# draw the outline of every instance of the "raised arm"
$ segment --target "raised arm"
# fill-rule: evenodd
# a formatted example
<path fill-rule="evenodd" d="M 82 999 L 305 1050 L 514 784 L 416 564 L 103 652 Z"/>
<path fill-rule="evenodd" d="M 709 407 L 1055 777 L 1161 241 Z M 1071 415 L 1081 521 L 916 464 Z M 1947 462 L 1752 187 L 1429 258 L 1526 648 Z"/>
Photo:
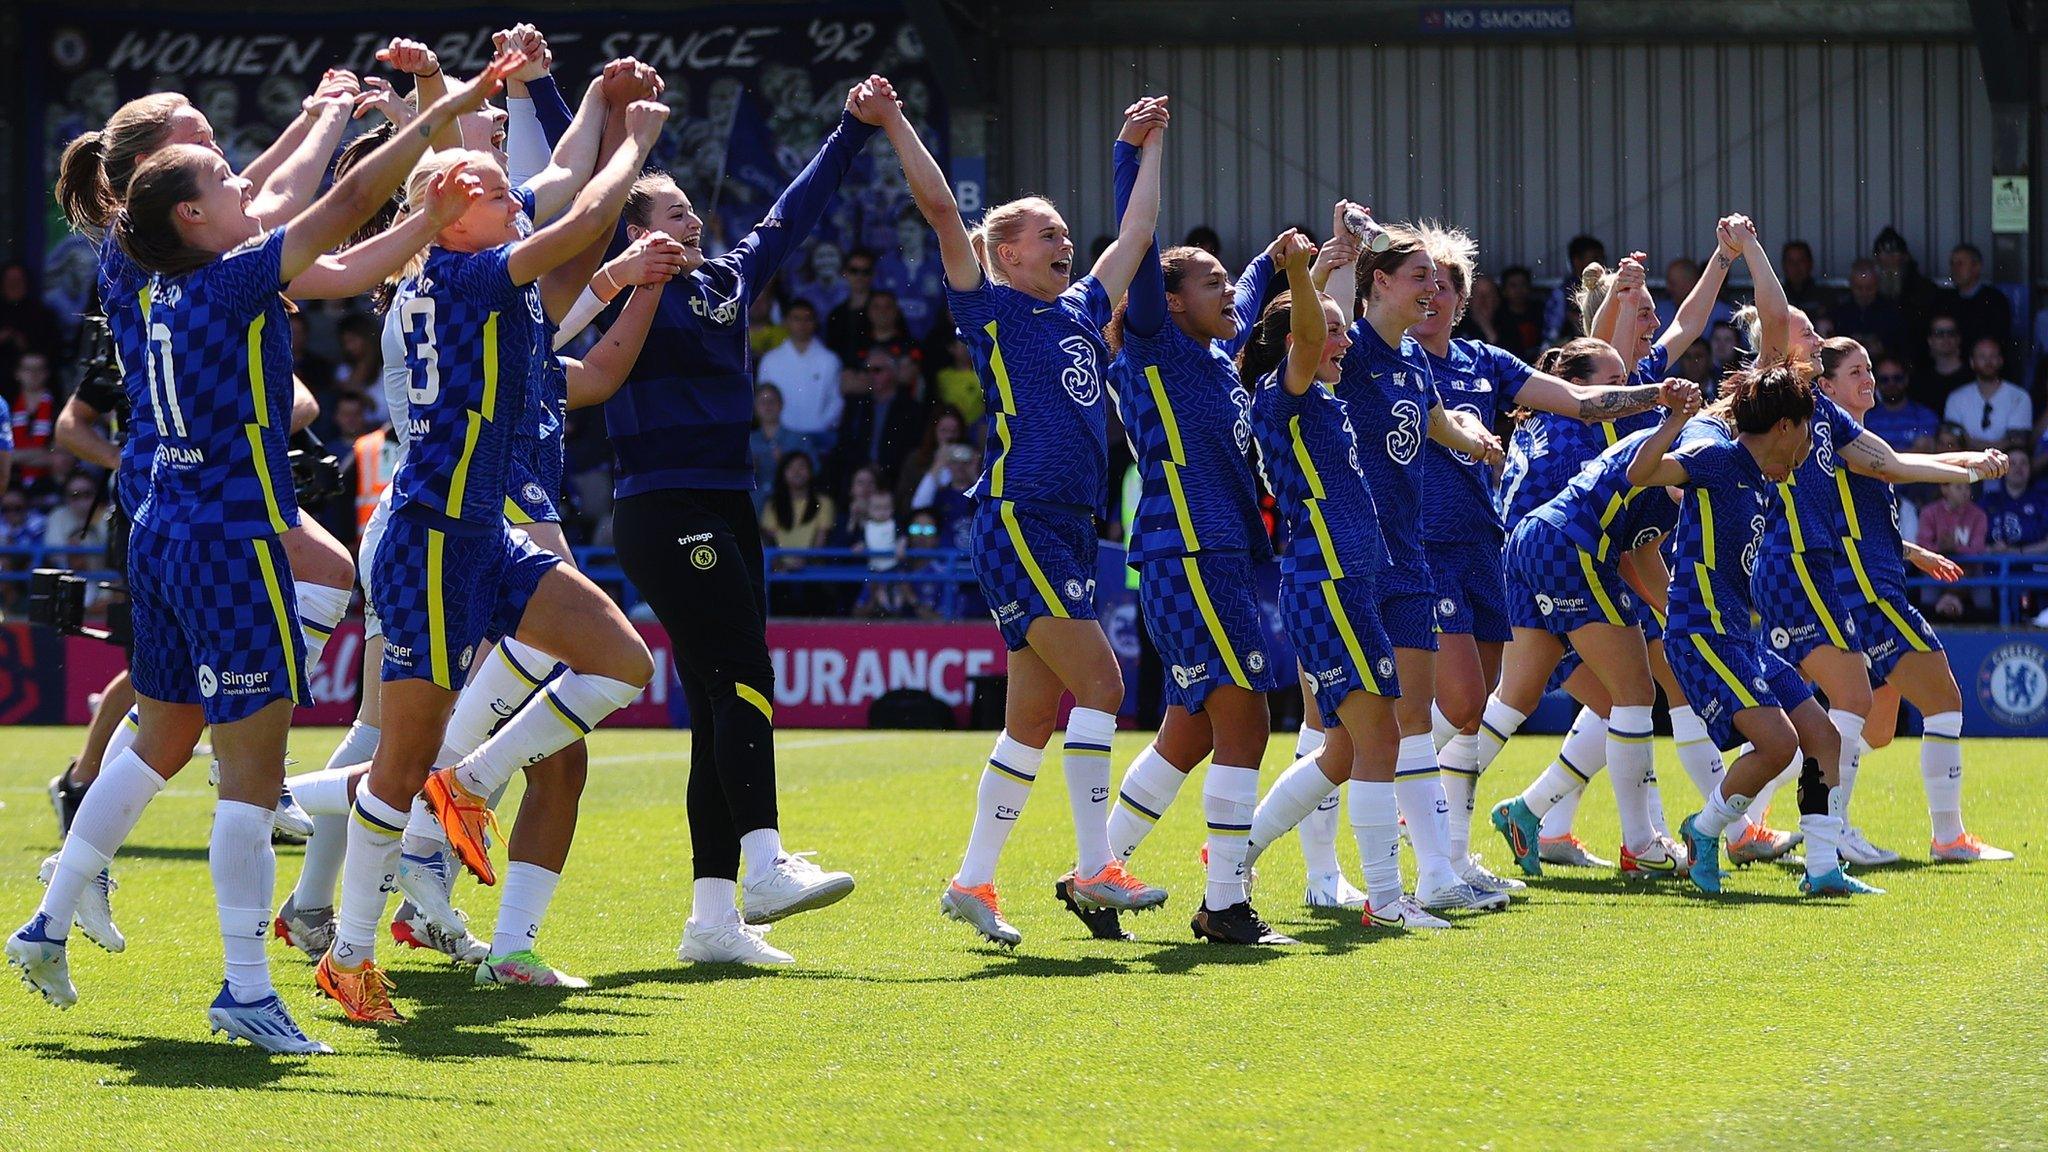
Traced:
<path fill-rule="evenodd" d="M 300 114 L 280 133 L 276 139 L 238 173 L 256 189 L 264 189 L 283 164 L 298 152 L 321 113 L 326 101 L 346 95 L 353 101 L 361 83 L 355 75 L 345 70 L 328 69 L 314 93 L 302 102 Z"/>
<path fill-rule="evenodd" d="M 1735 221 L 1742 218 L 1730 216 L 1717 223 L 1717 248 L 1692 290 L 1677 308 L 1671 325 L 1658 337 L 1657 345 L 1664 350 L 1670 362 L 1675 362 L 1705 331 L 1731 266 L 1744 254 L 1735 232 Z M 1784 298 L 1782 286 L 1778 286 L 1778 298 L 1782 302 Z"/>
<path fill-rule="evenodd" d="M 616 257 L 599 268 L 558 326 L 554 346 L 559 350 L 597 318 L 619 293 L 629 287 L 658 285 L 691 271 L 697 266 L 692 260 L 693 253 L 663 231 L 644 233 Z"/>
<path fill-rule="evenodd" d="M 1740 248 L 1749 269 L 1761 330 L 1760 347 L 1756 349 L 1759 364 L 1783 361 L 1788 355 L 1790 335 L 1790 305 L 1784 290 L 1752 224 L 1746 218 L 1736 217 L 1730 227 L 1732 239 Z"/>
<path fill-rule="evenodd" d="M 877 76 L 850 88 L 839 121 L 816 154 L 785 189 L 765 216 L 720 260 L 734 262 L 749 304 L 766 286 L 774 271 L 783 265 L 795 245 L 815 230 L 853 163 L 882 122 L 884 100 L 862 98 L 863 93 L 881 95 L 877 82 L 885 88 L 888 82 Z M 893 91 L 888 92 L 886 103 L 894 107 Z"/>
<path fill-rule="evenodd" d="M 1357 265 L 1361 252 L 1357 239 L 1342 226 L 1348 208 L 1355 206 L 1350 200 L 1339 200 L 1333 212 L 1333 237 L 1322 246 L 1314 266 L 1320 289 L 1336 302 L 1348 323 L 1358 315 L 1357 291 Z M 1360 206 L 1359 211 L 1369 213 L 1369 209 Z"/>
<path fill-rule="evenodd" d="M 640 99 L 651 99 L 659 93 L 659 79 L 652 69 L 629 59 L 607 63 L 603 74 L 588 86 L 574 119 L 554 151 L 548 165 L 524 185 L 534 193 L 536 225 L 557 217 L 591 180 L 599 161 L 600 145 L 605 139 L 606 117 Z"/>
<path fill-rule="evenodd" d="M 1286 233 L 1282 233 L 1259 255 L 1246 265 L 1234 284 L 1231 311 L 1236 321 L 1236 334 L 1221 345 L 1226 353 L 1234 358 L 1249 339 L 1251 331 L 1269 296 L 1275 273 L 1278 269 L 1278 259 L 1286 244 Z M 1310 279 L 1314 279 L 1314 266 L 1312 262 Z"/>
<path fill-rule="evenodd" d="M 1161 121 L 1151 124 L 1142 139 L 1140 165 L 1130 203 L 1122 215 L 1117 236 L 1097 261 L 1091 273 L 1101 285 L 1108 299 L 1114 301 L 1125 293 L 1140 264 L 1150 253 L 1157 221 L 1160 197 L 1162 153 L 1165 123 Z M 1153 108 L 1164 110 L 1167 97 L 1158 97 L 1153 102 Z"/>
<path fill-rule="evenodd" d="M 1667 454 L 1686 423 L 1700 406 L 1700 394 L 1696 385 L 1688 381 L 1666 380 L 1663 386 L 1669 393 L 1665 417 L 1657 429 L 1639 448 L 1626 473 L 1626 479 L 1635 489 L 1684 485 L 1690 477 L 1682 462 Z M 1689 390 L 1678 385 L 1691 385 Z"/>
<path fill-rule="evenodd" d="M 1164 124 L 1166 114 L 1164 105 L 1145 97 L 1126 110 L 1125 124 L 1113 148 L 1115 209 L 1119 222 L 1125 216 L 1141 167 L 1141 144 L 1154 124 Z M 1169 318 L 1156 230 L 1151 235 L 1145 258 L 1140 261 L 1129 284 L 1124 322 L 1125 330 L 1145 336 L 1156 334 Z"/>
<path fill-rule="evenodd" d="M 1938 456 L 1916 453 L 1898 453 L 1881 437 L 1867 430 L 1840 451 L 1841 461 L 1853 471 L 1897 484 L 1920 484 L 1971 483 L 2003 476 L 2006 470 L 2006 458 L 2002 452 L 1991 450 Z"/>
<path fill-rule="evenodd" d="M 570 209 L 554 222 L 514 244 L 507 266 L 514 284 L 526 284 L 580 252 L 609 231 L 631 187 L 669 114 L 666 106 L 655 101 L 638 101 L 625 108 L 628 137 L 612 154 L 594 179 L 578 194 Z"/>
<path fill-rule="evenodd" d="M 1330 326 L 1320 299 L 1313 284 L 1310 264 L 1316 247 L 1297 231 L 1290 230 L 1288 242 L 1281 255 L 1290 293 L 1290 324 L 1291 346 L 1287 355 L 1282 384 L 1289 394 L 1298 396 L 1306 393 L 1314 383 L 1323 358 Z"/>
<path fill-rule="evenodd" d="M 1572 417 L 1588 423 L 1610 421 L 1637 414 L 1656 406 L 1659 401 L 1659 385 L 1591 385 L 1572 382 L 1541 371 L 1534 371 L 1515 395 L 1515 402 L 1528 408 Z"/>
<path fill-rule="evenodd" d="M 904 115 L 891 87 L 881 77 L 870 77 L 849 100 L 853 113 L 864 123 L 879 124 L 899 159 L 907 185 L 922 215 L 936 233 L 949 287 L 957 291 L 972 291 L 982 284 L 984 277 L 948 180 Z"/>
<path fill-rule="evenodd" d="M 429 107 L 448 94 L 448 81 L 435 53 L 420 41 L 403 38 L 395 38 L 375 54 L 376 59 L 397 71 L 413 76 L 415 104 L 421 109 Z M 456 125 L 452 121 L 436 131 L 431 147 L 441 149 L 460 147 L 461 143 Z"/>
<path fill-rule="evenodd" d="M 545 273 L 540 280 L 543 307 L 550 319 L 562 326 L 595 285 L 605 253 L 613 239 L 614 227 L 606 230 L 585 249 Z M 624 116 L 612 113 L 614 109 L 623 109 L 629 103 L 613 103 L 608 95 L 601 145 L 601 155 L 610 156 L 626 142 L 627 130 Z M 645 67 L 626 61 L 619 74 L 623 77 L 612 89 L 622 95 L 637 91 L 652 94 L 660 82 L 649 67 L 643 75 L 637 70 Z M 605 295 L 607 301 L 625 284 L 616 280 Z"/>
<path fill-rule="evenodd" d="M 354 104 L 359 88 L 355 77 L 348 73 L 335 74 L 308 103 L 308 111 L 299 118 L 309 123 L 297 146 L 277 165 L 252 199 L 249 213 L 266 227 L 273 227 L 298 214 L 314 197 L 338 146 L 341 135 L 353 116 Z"/>
<path fill-rule="evenodd" d="M 658 282 L 636 287 L 615 321 L 602 338 L 581 361 L 564 360 L 568 378 L 568 407 L 574 409 L 602 404 L 617 392 L 639 356 L 664 290 L 664 285 Z"/>
<path fill-rule="evenodd" d="M 1643 262 L 1648 257 L 1640 251 L 1630 253 L 1616 267 L 1613 285 L 1602 297 L 1592 316 L 1584 318 L 1586 335 L 1607 341 L 1618 349 L 1634 346 L 1634 329 L 1627 330 L 1631 333 L 1627 344 L 1617 339 L 1619 322 L 1628 309 L 1624 304 L 1636 289 L 1644 289 L 1645 275 Z M 1589 280 L 1596 281 L 1605 274 L 1594 265 L 1581 272 L 1581 290 L 1590 290 Z"/>
<path fill-rule="evenodd" d="M 285 237 L 279 277 L 288 284 L 306 271 L 319 256 L 341 243 L 377 211 L 412 170 L 438 129 L 478 106 L 523 59 L 517 52 L 495 58 L 474 82 L 459 87 L 424 111 L 414 123 L 376 149 L 315 203 L 292 220 Z"/>
<path fill-rule="evenodd" d="M 393 227 L 342 251 L 317 257 L 312 266 L 286 286 L 285 295 L 294 300 L 344 299 L 369 291 L 398 273 L 442 228 L 456 221 L 481 194 L 480 181 L 465 172 L 465 164 L 458 163 L 429 180 L 423 209 L 411 213 Z"/>

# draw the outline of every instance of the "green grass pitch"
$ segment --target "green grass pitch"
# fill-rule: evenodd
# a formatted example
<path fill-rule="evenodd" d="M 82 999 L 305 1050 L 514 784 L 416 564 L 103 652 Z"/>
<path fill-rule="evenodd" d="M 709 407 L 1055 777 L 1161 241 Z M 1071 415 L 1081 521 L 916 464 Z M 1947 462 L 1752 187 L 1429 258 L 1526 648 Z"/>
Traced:
<path fill-rule="evenodd" d="M 1858 822 L 1908 861 L 1869 875 L 1891 894 L 1850 903 L 1800 901 L 1791 872 L 1766 866 L 1731 875 L 1728 895 L 1709 903 L 1676 886 L 1633 890 L 1608 874 L 1556 870 L 1506 913 L 1462 917 L 1455 931 L 1390 939 L 1300 906 L 1300 855 L 1291 838 L 1263 860 L 1259 906 L 1304 946 L 1279 952 L 1195 944 L 1185 923 L 1200 894 L 1198 783 L 1190 787 L 1133 864 L 1175 894 L 1164 912 L 1135 919 L 1138 943 L 1092 943 L 1049 892 L 1073 847 L 1066 800 L 1052 757 L 1000 874 L 1008 912 L 1027 937 L 1014 956 L 978 944 L 934 907 L 962 847 L 987 734 L 782 733 L 782 809 L 787 842 L 857 874 L 860 887 L 842 906 L 784 922 L 773 936 L 801 965 L 772 973 L 694 969 L 673 959 L 691 884 L 683 808 L 687 733 L 600 733 L 578 842 L 542 950 L 595 987 L 571 994 L 472 986 L 470 972 L 386 946 L 409 1025 L 382 1031 L 349 1025 L 313 992 L 308 962 L 275 945 L 275 979 L 304 1027 L 340 1050 L 324 1059 L 272 1059 L 205 1034 L 204 1009 L 219 984 L 219 948 L 205 856 L 211 792 L 197 763 L 156 802 L 117 861 L 117 910 L 131 947 L 111 957 L 72 934 L 79 1007 L 57 1014 L 9 977 L 0 990 L 0 1147 L 601 1149 L 1487 1147 L 1506 1149 L 1694 1147 L 1917 1148 L 2048 1147 L 2048 781 L 2039 744 L 1969 742 L 1966 801 L 1973 830 L 2021 854 L 2012 864 L 1930 867 L 1915 740 L 1867 762 L 1857 796 Z M 10 930 L 36 903 L 36 864 L 56 843 L 42 784 L 76 750 L 77 729 L 0 731 L 0 914 Z M 1518 739 L 1481 785 L 1482 805 L 1521 787 L 1556 748 L 1555 736 Z M 1613 802 L 1600 782 L 1580 819 L 1589 842 L 1613 854 Z M 1658 751 L 1673 825 L 1695 801 L 1665 742 Z M 291 741 L 300 765 L 323 763 L 339 733 L 306 729 Z M 497 895 L 465 881 L 456 899 L 487 934 Z M 298 875 L 299 850 L 279 850 L 279 896 Z M 1126 733 L 1116 748 L 1119 773 L 1145 737 Z M 1504 853 L 1490 830 L 1477 842 L 1498 865 Z M 1276 738 L 1268 778 L 1288 758 Z"/>

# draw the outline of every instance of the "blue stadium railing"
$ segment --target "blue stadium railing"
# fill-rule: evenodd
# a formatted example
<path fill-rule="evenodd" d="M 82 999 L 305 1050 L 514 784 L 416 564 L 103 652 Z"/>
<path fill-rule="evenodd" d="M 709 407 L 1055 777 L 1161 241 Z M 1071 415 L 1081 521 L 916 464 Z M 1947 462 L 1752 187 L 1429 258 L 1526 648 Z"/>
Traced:
<path fill-rule="evenodd" d="M 934 606 L 946 618 L 959 618 L 964 603 L 979 611 L 974 598 L 961 595 L 964 587 L 975 583 L 969 555 L 954 549 L 911 550 L 893 570 L 870 569 L 872 554 L 848 549 L 772 549 L 767 549 L 767 580 L 770 586 L 810 584 L 853 586 L 871 584 L 935 585 L 940 595 Z M 1997 626 L 2009 628 L 2024 624 L 2019 601 L 2026 592 L 2048 593 L 2048 555 L 1977 554 L 1953 557 L 1970 574 L 1956 583 L 1944 585 L 1920 576 L 1908 581 L 1912 588 L 1943 588 L 1961 591 L 1987 590 L 1994 595 Z M 51 566 L 55 558 L 98 558 L 102 549 L 72 546 L 17 545 L 0 547 L 0 585 L 27 582 L 30 569 Z M 613 592 L 629 611 L 640 599 L 619 565 L 614 548 L 593 546 L 575 549 L 578 566 L 595 581 Z M 778 570 L 777 559 L 802 559 L 801 568 Z M 90 579 L 111 579 L 115 572 L 82 570 L 80 574 Z"/>

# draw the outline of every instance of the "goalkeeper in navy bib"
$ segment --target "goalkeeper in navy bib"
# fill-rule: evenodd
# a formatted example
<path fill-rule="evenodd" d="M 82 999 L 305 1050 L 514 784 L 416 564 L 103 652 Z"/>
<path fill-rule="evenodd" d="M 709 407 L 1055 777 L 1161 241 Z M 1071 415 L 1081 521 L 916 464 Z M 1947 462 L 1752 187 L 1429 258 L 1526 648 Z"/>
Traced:
<path fill-rule="evenodd" d="M 1063 767 L 1076 831 L 1077 861 L 1054 889 L 1078 911 L 1133 911 L 1160 906 L 1168 894 L 1133 877 L 1112 850 L 1108 833 L 1109 753 L 1124 692 L 1120 667 L 1095 615 L 1096 522 L 1107 501 L 1108 352 L 1100 332 L 1149 252 L 1159 203 L 1161 151 L 1169 114 L 1165 97 L 1143 99 L 1126 110 L 1120 140 L 1140 150 L 1139 167 L 1118 234 L 1087 276 L 1071 280 L 1075 248 L 1057 208 L 1036 196 L 993 207 L 970 235 L 946 179 L 884 83 L 871 97 L 918 206 L 939 237 L 950 312 L 980 378 L 992 426 L 986 469 L 973 488 L 976 575 L 1009 650 L 1005 726 L 978 785 L 974 822 L 963 862 L 940 896 L 940 911 L 1000 946 L 1015 947 L 1023 935 L 1002 916 L 994 881 L 999 855 L 1029 796 L 1066 691 L 1076 698 L 1066 728 Z"/>
<path fill-rule="evenodd" d="M 264 953 L 275 873 L 270 837 L 293 706 L 305 700 L 305 652 L 291 570 L 279 537 L 296 523 L 285 437 L 293 401 L 289 328 L 281 292 L 366 220 L 424 150 L 426 134 L 484 96 L 501 73 L 489 72 L 422 113 L 423 131 L 393 142 L 284 227 L 264 234 L 250 210 L 250 188 L 212 148 L 182 144 L 161 149 L 137 167 L 112 228 L 124 254 L 147 275 L 145 365 L 159 440 L 130 546 L 129 577 L 137 641 L 133 673 L 142 718 L 134 750 L 146 762 L 183 763 L 209 723 L 222 770 L 209 854 L 224 945 L 226 977 L 208 1012 L 210 1026 L 276 1052 L 329 1052 L 299 1029 L 273 990 Z M 45 911 L 7 941 L 7 956 L 44 996 L 60 1006 L 73 1001 L 60 930 Z"/>
<path fill-rule="evenodd" d="M 1250 263 L 1235 285 L 1221 262 L 1199 248 L 1150 249 L 1106 334 L 1115 358 L 1109 366 L 1123 420 L 1138 460 L 1141 488 L 1128 549 L 1128 563 L 1139 572 L 1139 602 L 1145 625 L 1168 670 L 1166 715 L 1157 736 L 1126 770 L 1108 823 L 1111 847 L 1126 862 L 1166 810 L 1194 767 L 1213 752 L 1201 796 L 1209 832 L 1206 895 L 1192 926 L 1199 938 L 1242 944 L 1288 944 L 1256 915 L 1244 886 L 1241 859 L 1257 797 L 1257 774 L 1271 728 L 1266 695 L 1283 682 L 1270 657 L 1257 590 L 1257 566 L 1271 559 L 1251 453 L 1250 399 L 1235 362 L 1264 304 L 1278 257 L 1301 239 L 1290 230 Z M 1115 145 L 1119 210 L 1138 174 L 1139 148 L 1122 140 Z M 1083 918 L 1108 925 L 1113 912 Z"/>
<path fill-rule="evenodd" d="M 420 271 L 401 282 L 392 305 L 405 331 L 409 437 L 404 461 L 392 481 L 392 511 L 371 571 L 385 638 L 381 691 L 384 724 L 369 775 L 356 792 L 334 942 L 315 970 L 316 984 L 356 1022 L 397 1023 L 387 980 L 375 964 L 375 937 L 396 872 L 407 811 L 422 787 L 459 860 L 485 884 L 496 882 L 484 835 L 493 821 L 486 799 L 511 775 L 582 738 L 607 715 L 635 699 L 651 677 L 651 657 L 616 605 L 596 585 L 507 525 L 507 480 L 534 388 L 539 387 L 550 333 L 536 280 L 603 239 L 665 119 L 664 105 L 640 100 L 623 109 L 623 126 L 601 168 L 564 215 L 522 238 L 523 203 L 492 156 L 457 150 L 435 154 L 429 166 L 450 171 L 465 165 L 481 193 L 458 220 L 440 229 Z M 481 643 L 493 632 L 514 636 L 560 659 L 567 667 L 460 763 L 434 770 L 452 705 Z"/>
<path fill-rule="evenodd" d="M 1773 487 L 1790 476 L 1809 452 L 1812 388 L 1794 368 L 1778 366 L 1739 372 L 1724 382 L 1720 399 L 1682 432 L 1672 452 L 1648 440 L 1628 467 L 1627 479 L 1633 487 L 1675 486 L 1683 489 L 1666 637 L 1669 662 L 1716 746 L 1727 751 L 1746 741 L 1751 749 L 1730 764 L 1705 806 L 1681 824 L 1693 883 L 1707 893 L 1721 892 L 1720 836 L 1796 752 L 1802 757 L 1799 787 L 1800 828 L 1805 837 L 1806 871 L 1800 889 L 1811 894 L 1844 895 L 1880 892 L 1843 872 L 1838 857 L 1841 817 L 1830 810 L 1830 792 L 1838 782 L 1839 735 L 1795 668 L 1776 655 L 1752 625 L 1752 578 L 1770 518 L 1784 514 Z"/>

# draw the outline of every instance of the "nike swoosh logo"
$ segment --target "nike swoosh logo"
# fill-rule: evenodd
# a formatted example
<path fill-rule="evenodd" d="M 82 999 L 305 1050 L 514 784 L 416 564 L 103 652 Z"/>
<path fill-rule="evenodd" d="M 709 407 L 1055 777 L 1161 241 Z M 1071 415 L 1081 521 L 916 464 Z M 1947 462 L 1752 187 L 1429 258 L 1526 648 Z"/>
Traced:
<path fill-rule="evenodd" d="M 1032 315 L 1041 315 L 1052 310 L 1050 306 L 1038 308 L 1033 310 Z"/>

